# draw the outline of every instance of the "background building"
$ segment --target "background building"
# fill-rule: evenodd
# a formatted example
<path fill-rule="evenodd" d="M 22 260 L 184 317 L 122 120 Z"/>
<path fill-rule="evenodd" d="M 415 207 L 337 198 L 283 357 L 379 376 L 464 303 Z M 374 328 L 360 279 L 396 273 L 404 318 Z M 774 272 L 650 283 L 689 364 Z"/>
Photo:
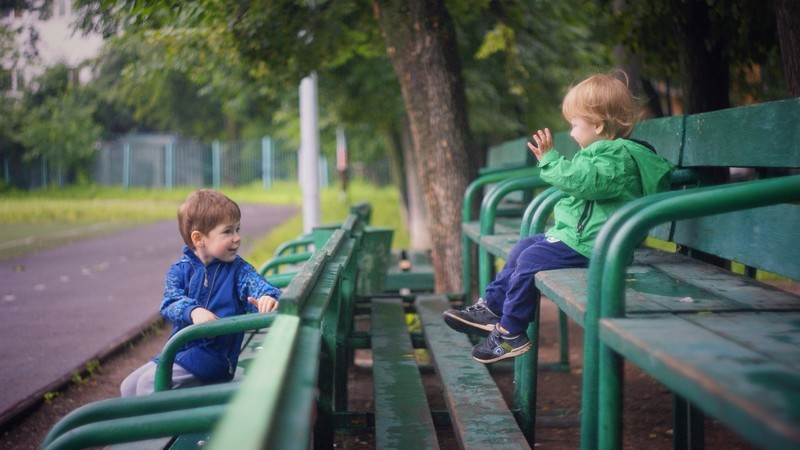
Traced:
<path fill-rule="evenodd" d="M 47 68 L 59 63 L 63 63 L 74 70 L 76 79 L 84 83 L 91 78 L 90 69 L 82 64 L 87 60 L 97 55 L 103 43 L 102 37 L 96 34 L 83 35 L 80 31 L 75 31 L 73 23 L 77 17 L 73 10 L 73 0 L 53 0 L 50 13 L 44 20 L 39 12 L 16 10 L 7 11 L 1 25 L 14 37 L 14 45 L 5 44 L 2 54 L 2 72 L 0 79 L 0 89 L 12 96 L 19 96 L 32 79 L 43 72 Z"/>

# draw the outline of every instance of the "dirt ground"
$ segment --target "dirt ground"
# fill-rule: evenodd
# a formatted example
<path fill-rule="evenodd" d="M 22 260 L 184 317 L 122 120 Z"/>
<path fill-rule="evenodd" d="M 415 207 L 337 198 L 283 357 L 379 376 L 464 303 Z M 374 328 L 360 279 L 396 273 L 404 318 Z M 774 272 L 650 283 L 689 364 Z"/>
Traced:
<path fill-rule="evenodd" d="M 124 377 L 152 356 L 158 353 L 166 340 L 168 328 L 162 327 L 130 345 L 123 351 L 101 363 L 100 369 L 81 383 L 71 386 L 50 401 L 45 402 L 25 417 L 0 432 L 0 449 L 17 450 L 37 449 L 49 429 L 63 416 L 77 407 L 94 401 L 119 396 L 118 386 Z M 579 447 L 579 418 L 581 379 L 582 334 L 580 328 L 570 323 L 570 356 L 572 368 L 569 372 L 544 371 L 540 376 L 538 412 L 543 424 L 537 426 L 535 447 L 550 450 L 571 450 Z M 646 375 L 629 365 L 626 369 L 624 449 L 672 449 L 671 407 L 673 398 L 669 392 Z M 357 357 L 357 366 L 350 372 L 350 410 L 372 410 L 372 388 L 368 351 L 360 351 Z M 551 302 L 543 301 L 540 361 L 556 361 L 558 352 L 556 333 L 556 311 Z M 706 419 L 706 448 L 732 450 L 753 448 L 716 421 Z M 374 449 L 374 437 L 368 432 L 337 436 L 336 447 L 342 449 Z M 444 409 L 439 387 L 433 374 L 425 374 L 424 378 L 432 407 L 436 409 Z M 512 375 L 506 371 L 497 371 L 495 377 L 509 401 L 512 390 Z M 443 449 L 457 448 L 452 432 L 440 430 L 440 444 Z M 567 416 L 566 420 L 550 418 Z"/>

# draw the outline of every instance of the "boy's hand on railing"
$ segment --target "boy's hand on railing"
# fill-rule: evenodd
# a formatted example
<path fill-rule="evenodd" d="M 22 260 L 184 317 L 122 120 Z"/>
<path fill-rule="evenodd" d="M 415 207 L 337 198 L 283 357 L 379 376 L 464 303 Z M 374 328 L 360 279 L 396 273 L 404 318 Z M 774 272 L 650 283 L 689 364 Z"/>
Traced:
<path fill-rule="evenodd" d="M 265 295 L 257 300 L 255 298 L 251 297 L 248 298 L 248 302 L 253 305 L 257 307 L 259 313 L 270 312 L 276 310 L 278 307 L 278 301 L 274 298 L 270 296 Z"/>
<path fill-rule="evenodd" d="M 219 319 L 216 315 L 210 311 L 201 307 L 193 309 L 190 315 L 192 320 L 193 324 L 197 324 L 202 323 L 209 322 Z"/>

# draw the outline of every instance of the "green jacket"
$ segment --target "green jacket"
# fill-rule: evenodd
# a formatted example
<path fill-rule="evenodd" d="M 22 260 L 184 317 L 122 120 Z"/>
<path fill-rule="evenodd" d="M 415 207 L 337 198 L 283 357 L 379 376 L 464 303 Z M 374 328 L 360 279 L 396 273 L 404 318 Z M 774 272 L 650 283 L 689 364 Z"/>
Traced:
<path fill-rule="evenodd" d="M 538 165 L 541 169 L 541 178 L 569 195 L 557 203 L 554 210 L 555 225 L 546 232 L 546 236 L 558 239 L 586 257 L 590 257 L 597 234 L 610 215 L 623 205 L 639 197 L 669 189 L 671 174 L 675 166 L 669 161 L 657 155 L 643 144 L 627 139 L 597 141 L 577 153 L 571 161 L 564 158 L 554 149 L 544 155 Z"/>

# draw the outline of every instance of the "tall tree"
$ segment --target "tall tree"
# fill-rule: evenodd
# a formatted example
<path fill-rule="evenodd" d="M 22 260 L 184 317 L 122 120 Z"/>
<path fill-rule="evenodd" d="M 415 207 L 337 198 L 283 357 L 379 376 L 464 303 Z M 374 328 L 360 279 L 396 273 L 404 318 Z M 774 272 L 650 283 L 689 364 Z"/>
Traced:
<path fill-rule="evenodd" d="M 790 96 L 800 96 L 800 1 L 794 0 L 774 0 L 776 19 L 785 76 L 787 82 L 788 92 Z"/>
<path fill-rule="evenodd" d="M 238 60 L 258 68 L 259 82 L 274 89 L 296 90 L 300 78 L 313 71 L 319 75 L 321 89 L 328 82 L 336 90 L 348 85 L 339 76 L 364 62 L 376 69 L 377 80 L 366 78 L 371 87 L 351 90 L 347 100 L 365 105 L 356 116 L 363 129 L 376 128 L 397 143 L 396 161 L 406 161 L 406 171 L 420 179 L 419 183 L 409 177 L 408 190 L 422 185 L 428 218 L 438 290 L 461 290 L 459 208 L 465 187 L 482 164 L 484 146 L 527 134 L 533 126 L 560 127 L 558 108 L 563 86 L 577 78 L 576 68 L 594 63 L 607 67 L 601 46 L 593 45 L 584 15 L 592 15 L 592 0 L 553 2 L 545 0 L 472 2 L 466 0 L 342 2 L 338 1 L 256 0 L 245 2 L 227 2 L 219 0 L 197 0 L 168 4 L 154 0 L 79 0 L 87 11 L 117 11 L 109 23 L 123 25 L 127 31 L 158 27 L 170 35 L 186 28 L 206 27 L 212 30 L 227 30 Z M 372 88 L 384 82 L 383 93 L 400 92 L 403 100 L 372 99 Z M 383 66 L 390 63 L 396 78 L 385 78 Z M 472 122 L 478 123 L 479 138 L 473 137 Z M 461 55 L 465 55 L 470 66 L 462 71 Z M 328 106 L 321 94 L 321 113 Z M 465 77 L 471 80 L 471 99 Z M 93 18 L 83 23 L 96 26 Z"/>
<path fill-rule="evenodd" d="M 478 159 L 467 119 L 467 105 L 459 54 L 456 44 L 453 24 L 443 0 L 434 1 L 374 0 L 376 19 L 385 39 L 387 50 L 398 78 L 408 112 L 416 160 L 416 167 L 424 190 L 428 214 L 431 220 L 432 255 L 436 279 L 436 290 L 453 292 L 461 289 L 458 266 L 447 262 L 460 260 L 460 206 L 464 191 L 478 168 Z"/>
<path fill-rule="evenodd" d="M 777 45 L 775 18 L 771 3 L 758 0 L 657 0 L 620 2 L 616 0 L 600 0 L 610 8 L 614 2 L 618 23 L 611 33 L 611 40 L 624 43 L 631 54 L 641 57 L 643 73 L 651 78 L 680 80 L 685 113 L 694 113 L 730 107 L 732 94 L 746 90 L 754 77 L 739 74 L 752 74 L 759 66 L 761 73 L 768 74 Z M 769 99 L 772 94 L 760 88 L 761 99 Z"/>

